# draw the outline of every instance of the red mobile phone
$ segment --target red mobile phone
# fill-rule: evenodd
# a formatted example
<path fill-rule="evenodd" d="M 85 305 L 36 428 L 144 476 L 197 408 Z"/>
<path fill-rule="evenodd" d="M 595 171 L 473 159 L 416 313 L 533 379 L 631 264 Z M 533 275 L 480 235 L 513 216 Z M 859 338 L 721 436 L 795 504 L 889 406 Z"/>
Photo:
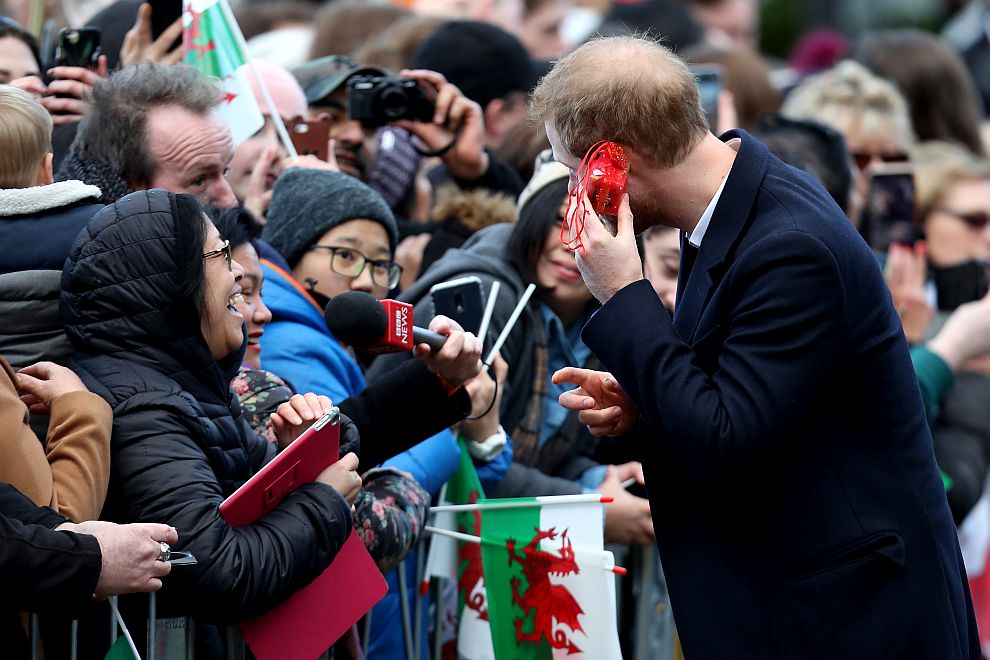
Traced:
<path fill-rule="evenodd" d="M 326 162 L 329 158 L 328 146 L 330 133 L 330 117 L 324 114 L 313 120 L 299 119 L 292 123 L 290 130 L 290 136 L 299 156 L 311 155 Z"/>
<path fill-rule="evenodd" d="M 620 145 L 610 141 L 602 141 L 591 147 L 580 164 L 577 174 L 578 182 L 570 194 L 564 220 L 561 226 L 561 241 L 567 249 L 584 251 L 582 237 L 586 213 L 580 204 L 574 203 L 586 194 L 591 204 L 592 208 L 608 231 L 614 236 L 616 232 L 616 218 L 622 198 L 626 192 L 628 181 L 629 161 Z"/>

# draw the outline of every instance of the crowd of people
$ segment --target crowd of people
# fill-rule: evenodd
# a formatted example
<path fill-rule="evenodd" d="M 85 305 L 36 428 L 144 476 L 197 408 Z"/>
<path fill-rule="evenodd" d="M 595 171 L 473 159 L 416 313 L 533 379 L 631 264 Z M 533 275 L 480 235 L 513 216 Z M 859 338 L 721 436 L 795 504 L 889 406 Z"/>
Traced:
<path fill-rule="evenodd" d="M 468 448 L 488 498 L 598 493 L 611 497 L 604 519 L 606 543 L 650 547 L 661 535 L 655 497 L 678 498 L 669 483 L 646 496 L 642 449 L 622 423 L 563 406 L 573 382 L 553 375 L 569 368 L 607 370 L 584 330 L 614 292 L 589 287 L 588 272 L 562 238 L 585 144 L 573 135 L 644 136 L 656 142 L 651 162 L 676 167 L 702 132 L 757 141 L 787 166 L 807 173 L 808 195 L 850 223 L 884 283 L 863 323 L 893 308 L 907 342 L 936 460 L 971 581 L 981 577 L 990 551 L 990 416 L 990 171 L 985 32 L 969 41 L 908 28 L 868 32 L 853 40 L 818 32 L 801 41 L 787 64 L 759 54 L 759 0 L 493 0 L 374 3 L 364 0 L 241 0 L 232 4 L 254 62 L 249 84 L 265 123 L 239 143 L 218 108 L 230 101 L 220 83 L 185 62 L 181 18 L 155 36 L 151 5 L 135 0 L 62 4 L 42 39 L 27 29 L 29 2 L 0 2 L 0 503 L 0 572 L 6 580 L 0 646 L 9 657 L 29 657 L 25 612 L 41 614 L 40 641 L 49 659 L 67 654 L 69 621 L 78 620 L 80 657 L 101 657 L 107 650 L 108 596 L 158 591 L 157 616 L 192 619 L 197 657 L 226 657 L 225 626 L 269 611 L 324 572 L 354 529 L 389 583 L 389 594 L 372 610 L 367 658 L 404 658 L 410 644 L 397 624 L 402 590 L 414 595 L 420 584 L 401 582 L 396 566 L 414 560 L 431 503 L 458 468 L 461 446 Z M 233 527 L 219 514 L 220 503 L 334 406 L 341 413 L 340 459 L 253 524 Z M 414 304 L 416 324 L 446 336 L 443 346 L 376 357 L 345 344 L 328 329 L 324 309 L 346 291 Z M 694 103 L 688 113 L 672 102 L 661 117 L 645 102 L 612 110 L 625 82 L 609 76 L 649 40 L 621 35 L 646 32 L 661 36 L 677 61 L 719 72 L 713 95 L 667 88 Z M 696 256 L 701 239 L 660 222 L 637 233 L 638 263 L 649 285 L 642 303 L 673 319 L 685 287 L 681 261 Z M 377 124 L 352 117 L 348 83 L 362 76 L 401 76 L 429 99 L 430 114 Z M 434 286 L 472 276 L 485 292 L 500 287 L 487 339 L 434 310 Z M 102 53 L 88 66 L 66 66 L 52 60 L 53 25 L 99 27 Z M 582 101 L 602 110 L 593 121 L 557 114 L 577 87 L 559 84 L 582 60 L 560 60 L 585 43 L 602 68 L 583 77 Z M 312 153 L 291 154 L 278 129 L 302 119 L 328 123 L 327 143 Z M 529 285 L 536 290 L 489 368 L 482 362 Z M 676 197 L 646 197 L 630 188 L 630 203 L 661 218 Z M 364 657 L 355 628 L 328 651 L 337 660 Z M 120 600 L 128 621 L 144 621 L 147 598 Z M 164 559 L 170 551 L 191 552 L 197 563 L 174 567 Z M 975 0 L 963 10 L 990 21 L 990 8 Z M 872 291 L 873 274 L 858 270 L 860 281 L 843 284 Z M 829 355 L 793 363 L 824 370 Z M 865 384 L 848 383 L 852 398 Z"/>

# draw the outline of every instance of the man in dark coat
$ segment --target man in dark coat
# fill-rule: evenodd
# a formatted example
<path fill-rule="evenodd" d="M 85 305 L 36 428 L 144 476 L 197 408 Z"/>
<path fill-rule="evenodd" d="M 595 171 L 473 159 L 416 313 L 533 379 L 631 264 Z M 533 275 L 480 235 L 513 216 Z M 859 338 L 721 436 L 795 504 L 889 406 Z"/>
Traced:
<path fill-rule="evenodd" d="M 48 508 L 37 506 L 9 484 L 0 484 L 0 577 L 5 588 L 0 619 L 0 646 L 7 657 L 28 657 L 30 646 L 17 612 L 22 611 L 73 616 L 83 610 L 92 599 L 131 592 L 154 591 L 161 587 L 161 579 L 170 572 L 171 564 L 160 560 L 163 542 L 177 542 L 177 531 L 165 525 L 155 524 L 116 525 L 104 522 L 86 522 L 75 525 Z"/>
<path fill-rule="evenodd" d="M 556 158 L 581 176 L 580 159 L 601 138 L 616 141 L 628 158 L 628 196 L 623 195 L 614 238 L 590 209 L 583 181 L 576 185 L 579 203 L 569 217 L 584 281 L 603 305 L 583 330 L 583 339 L 611 373 L 565 368 L 554 379 L 580 386 L 560 397 L 597 434 L 627 434 L 639 441 L 658 545 L 687 658 L 980 658 L 980 649 L 961 556 L 933 453 L 931 437 L 900 324 L 872 254 L 825 191 L 809 177 L 781 163 L 748 134 L 736 130 L 717 138 L 709 133 L 692 75 L 681 61 L 656 43 L 628 37 L 592 41 L 560 61 L 534 92 L 533 113 L 545 121 Z M 634 234 L 659 223 L 685 231 L 675 316 L 671 321 L 641 270 Z M 604 61 L 623 62 L 623 67 L 602 67 Z"/>

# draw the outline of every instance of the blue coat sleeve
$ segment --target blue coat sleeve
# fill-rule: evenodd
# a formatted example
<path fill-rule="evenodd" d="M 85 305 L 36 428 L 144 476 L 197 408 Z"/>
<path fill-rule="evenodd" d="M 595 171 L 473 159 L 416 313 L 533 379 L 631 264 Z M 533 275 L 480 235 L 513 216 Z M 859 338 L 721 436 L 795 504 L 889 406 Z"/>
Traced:
<path fill-rule="evenodd" d="M 438 494 L 442 486 L 457 470 L 460 451 L 452 433 L 448 430 L 444 430 L 390 459 L 383 464 L 388 467 L 393 467 L 409 473 L 433 498 Z"/>
<path fill-rule="evenodd" d="M 335 403 L 339 403 L 351 395 L 364 389 L 365 381 L 357 363 L 333 337 L 303 324 L 289 321 L 275 321 L 266 326 L 263 342 L 262 362 L 264 367 L 291 383 L 296 392 L 303 393 L 311 392 L 328 396 Z"/>

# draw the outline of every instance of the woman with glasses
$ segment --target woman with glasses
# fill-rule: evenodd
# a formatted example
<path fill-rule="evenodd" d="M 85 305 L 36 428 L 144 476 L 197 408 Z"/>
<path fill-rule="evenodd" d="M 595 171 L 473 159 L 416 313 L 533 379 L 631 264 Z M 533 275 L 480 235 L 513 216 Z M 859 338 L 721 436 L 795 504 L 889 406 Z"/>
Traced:
<path fill-rule="evenodd" d="M 381 299 L 397 284 L 402 270 L 393 260 L 398 233 L 396 222 L 382 196 L 358 180 L 342 173 L 291 168 L 275 183 L 263 238 L 285 258 L 289 271 L 263 259 L 265 303 L 273 315 L 261 339 L 262 365 L 299 389 L 325 393 L 337 402 L 365 391 L 366 384 L 361 364 L 328 330 L 322 313 L 329 299 L 348 291 L 362 291 Z M 462 388 L 475 395 L 484 375 L 461 387 L 480 367 L 478 339 L 455 326 L 441 352 L 457 341 L 474 370 L 441 367 L 426 380 L 405 368 L 409 384 L 383 399 L 374 412 L 382 421 L 379 427 L 420 424 L 444 413 L 434 403 L 437 391 L 447 390 L 452 397 L 463 396 Z M 407 472 L 433 497 L 456 470 L 459 452 L 451 432 L 445 430 L 391 458 L 384 464 Z M 387 574 L 391 594 L 373 609 L 370 657 L 399 657 L 404 653 L 401 632 L 393 623 L 399 619 L 396 573 Z M 460 428 L 468 440 L 483 441 L 493 433 L 489 426 L 499 426 L 497 410 Z M 369 440 L 362 429 L 362 470 L 375 466 L 365 461 L 369 444 L 397 444 L 387 432 L 378 432 Z M 396 369 L 373 382 L 373 389 L 396 375 Z M 476 414 L 483 413 L 491 400 L 490 396 L 482 403 L 474 403 Z M 500 455 L 502 475 L 508 466 L 509 457 Z"/>
<path fill-rule="evenodd" d="M 76 353 L 74 367 L 86 385 L 110 404 L 113 414 L 110 487 L 103 517 L 116 522 L 160 521 L 179 529 L 180 543 L 172 549 L 190 551 L 199 562 L 174 571 L 159 600 L 158 616 L 192 615 L 201 623 L 235 622 L 268 611 L 319 575 L 330 563 L 352 530 L 351 506 L 360 486 L 356 455 L 348 454 L 311 483 L 301 485 L 255 524 L 233 528 L 219 514 L 219 504 L 332 405 L 326 397 L 305 396 L 305 404 L 289 403 L 279 407 L 274 425 L 278 443 L 270 443 L 254 433 L 243 418 L 229 385 L 244 356 L 243 318 L 239 310 L 243 269 L 232 257 L 231 251 L 193 197 L 152 190 L 132 193 L 97 214 L 74 243 L 62 275 L 61 316 Z M 345 424 L 342 442 L 354 439 L 349 419 Z"/>
<path fill-rule="evenodd" d="M 846 211 L 855 226 L 859 226 L 868 184 L 867 174 L 869 167 L 882 164 L 907 161 L 915 142 L 908 106 L 903 96 L 892 83 L 872 74 L 864 66 L 852 61 L 844 61 L 829 71 L 807 78 L 788 95 L 781 109 L 781 114 L 789 118 L 815 120 L 839 131 L 843 136 L 853 161 L 853 193 Z"/>

